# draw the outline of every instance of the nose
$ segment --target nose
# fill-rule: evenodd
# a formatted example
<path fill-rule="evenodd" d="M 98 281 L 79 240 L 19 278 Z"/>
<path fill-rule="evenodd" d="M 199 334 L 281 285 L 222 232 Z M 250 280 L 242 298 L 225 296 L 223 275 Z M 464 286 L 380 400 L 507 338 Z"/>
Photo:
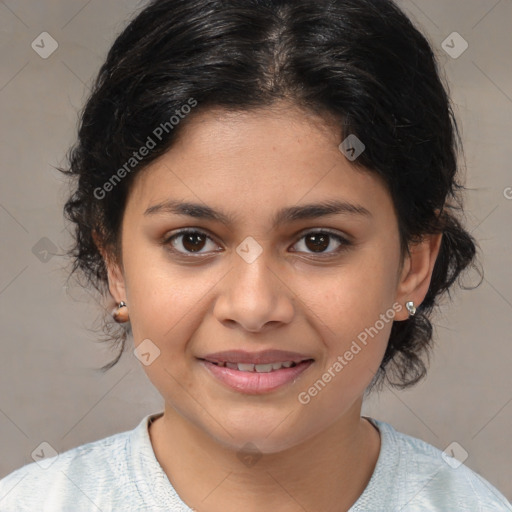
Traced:
<path fill-rule="evenodd" d="M 220 291 L 214 307 L 214 316 L 222 323 L 232 327 L 236 325 L 249 332 L 258 332 L 290 322 L 294 314 L 293 292 L 290 286 L 279 274 L 278 269 L 271 268 L 263 252 L 255 261 L 249 263 L 235 255 L 233 267 L 222 282 Z"/>

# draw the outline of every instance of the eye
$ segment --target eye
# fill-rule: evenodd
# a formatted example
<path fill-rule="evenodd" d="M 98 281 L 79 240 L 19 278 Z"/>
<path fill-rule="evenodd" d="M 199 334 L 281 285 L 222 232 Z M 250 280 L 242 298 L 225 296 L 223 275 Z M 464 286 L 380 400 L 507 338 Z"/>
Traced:
<path fill-rule="evenodd" d="M 169 245 L 172 252 L 188 256 L 204 254 L 216 251 L 209 251 L 207 246 L 209 241 L 213 246 L 217 245 L 209 235 L 202 231 L 195 229 L 186 229 L 175 233 L 165 239 L 163 245 Z M 310 231 L 304 234 L 295 245 L 302 245 L 306 250 L 312 251 L 308 254 L 331 255 L 345 251 L 352 243 L 340 235 L 324 229 L 320 229 L 315 231 Z M 325 251 L 333 245 L 334 240 L 335 250 Z M 292 252 L 308 252 L 303 250 L 295 251 Z"/>
<path fill-rule="evenodd" d="M 170 250 L 177 253 L 184 254 L 184 255 L 197 253 L 204 254 L 200 252 L 207 244 L 207 241 L 213 242 L 212 238 L 202 231 L 188 229 L 180 231 L 167 238 L 164 242 L 165 245 L 169 244 L 171 245 Z M 184 251 L 177 249 L 181 246 L 186 250 Z"/>
<path fill-rule="evenodd" d="M 301 238 L 295 245 L 300 245 L 312 251 L 308 254 L 318 254 L 322 255 L 325 254 L 329 256 L 343 251 L 353 244 L 340 235 L 324 229 L 325 230 L 310 231 L 304 234 Z M 335 242 L 335 246 L 338 248 L 333 251 L 326 251 L 332 244 L 333 239 Z"/>

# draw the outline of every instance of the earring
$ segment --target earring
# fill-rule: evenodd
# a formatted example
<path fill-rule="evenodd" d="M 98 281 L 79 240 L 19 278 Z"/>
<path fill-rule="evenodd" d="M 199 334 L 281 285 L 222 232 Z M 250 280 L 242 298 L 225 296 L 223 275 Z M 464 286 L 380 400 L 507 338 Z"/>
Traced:
<path fill-rule="evenodd" d="M 408 302 L 406 302 L 406 308 L 408 311 L 410 316 L 414 316 L 416 312 L 416 307 L 414 306 L 414 302 L 410 301 Z"/>
<path fill-rule="evenodd" d="M 113 310 L 112 315 L 114 319 L 117 323 L 124 323 L 128 321 L 128 315 L 127 304 L 123 301 L 121 301 L 118 306 L 118 307 Z"/>

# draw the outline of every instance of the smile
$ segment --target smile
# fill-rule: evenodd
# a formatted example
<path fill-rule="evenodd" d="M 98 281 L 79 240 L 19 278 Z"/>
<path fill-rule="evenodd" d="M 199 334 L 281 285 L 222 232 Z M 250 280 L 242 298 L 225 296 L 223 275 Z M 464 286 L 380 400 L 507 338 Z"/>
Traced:
<path fill-rule="evenodd" d="M 237 363 L 226 362 L 212 363 L 221 367 L 225 367 L 236 370 L 248 372 L 267 373 L 278 370 L 282 368 L 288 368 L 292 367 L 297 366 L 297 363 L 290 361 L 286 361 L 284 362 L 280 362 L 265 364 L 259 364 Z"/>
<path fill-rule="evenodd" d="M 208 372 L 216 381 L 229 388 L 247 394 L 261 394 L 270 392 L 283 387 L 287 384 L 293 383 L 313 364 L 314 360 L 310 359 L 298 362 L 288 361 L 260 364 L 221 362 L 213 362 L 203 359 L 199 361 Z"/>

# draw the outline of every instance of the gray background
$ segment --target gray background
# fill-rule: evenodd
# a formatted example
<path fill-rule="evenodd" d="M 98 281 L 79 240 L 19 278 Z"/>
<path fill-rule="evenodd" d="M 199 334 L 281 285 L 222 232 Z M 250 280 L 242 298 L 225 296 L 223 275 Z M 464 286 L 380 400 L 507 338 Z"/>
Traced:
<path fill-rule="evenodd" d="M 0 109 L 1 186 L 0 193 L 0 309 L 2 330 L 0 368 L 0 477 L 33 460 L 31 454 L 45 440 L 59 452 L 135 427 L 143 415 L 163 409 L 162 399 L 146 377 L 138 360 L 129 353 L 105 376 L 95 370 L 114 356 L 89 328 L 99 327 L 99 307 L 91 293 L 72 285 L 66 290 L 63 258 L 54 255 L 69 244 L 61 209 L 68 191 L 61 176 L 52 166 L 65 165 L 65 152 L 76 136 L 77 114 L 110 44 L 142 2 L 131 0 L 0 0 Z M 400 4 L 433 43 L 450 88 L 462 129 L 466 155 L 467 225 L 482 247 L 485 279 L 477 290 L 457 292 L 435 320 L 436 346 L 428 378 L 410 391 L 386 390 L 366 403 L 363 413 L 392 423 L 396 429 L 423 439 L 443 450 L 455 440 L 469 453 L 466 462 L 512 500 L 511 456 L 512 396 L 512 277 L 510 255 L 512 240 L 510 222 L 512 213 L 511 130 L 512 125 L 511 0 L 402 0 Z M 30 44 L 46 30 L 60 45 L 48 59 L 42 59 Z M 451 58 L 443 49 L 442 42 L 456 30 L 470 45 L 459 58 Z"/>

